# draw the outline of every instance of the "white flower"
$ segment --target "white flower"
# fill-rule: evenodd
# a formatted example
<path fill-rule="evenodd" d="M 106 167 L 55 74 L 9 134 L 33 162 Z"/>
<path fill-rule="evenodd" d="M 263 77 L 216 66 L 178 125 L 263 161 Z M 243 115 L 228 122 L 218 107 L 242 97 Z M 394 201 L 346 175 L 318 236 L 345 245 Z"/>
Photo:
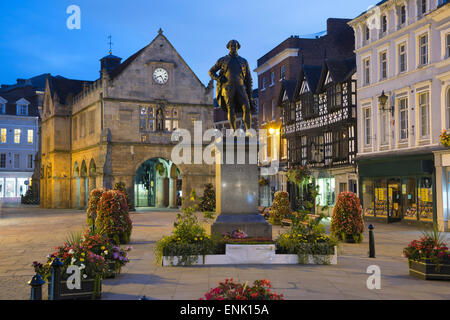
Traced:
<path fill-rule="evenodd" d="M 74 254 L 74 250 L 72 249 L 70 249 L 68 253 L 70 254 Z"/>
<path fill-rule="evenodd" d="M 71 263 L 72 264 L 74 264 L 75 261 L 76 263 L 76 259 L 73 257 L 72 256 Z"/>
<path fill-rule="evenodd" d="M 106 250 L 104 252 L 106 256 L 108 254 L 108 250 Z"/>

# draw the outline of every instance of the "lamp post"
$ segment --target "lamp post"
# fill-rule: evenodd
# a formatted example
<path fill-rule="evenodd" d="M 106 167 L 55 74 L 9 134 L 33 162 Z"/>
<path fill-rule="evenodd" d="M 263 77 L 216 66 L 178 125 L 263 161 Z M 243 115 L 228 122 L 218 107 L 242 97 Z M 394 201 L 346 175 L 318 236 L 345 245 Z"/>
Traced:
<path fill-rule="evenodd" d="M 388 100 L 388 96 L 385 93 L 383 89 L 381 96 L 378 97 L 379 107 L 380 110 L 383 111 L 390 111 L 392 116 L 394 116 L 394 106 L 388 107 L 390 106 L 386 107 L 386 105 Z"/>

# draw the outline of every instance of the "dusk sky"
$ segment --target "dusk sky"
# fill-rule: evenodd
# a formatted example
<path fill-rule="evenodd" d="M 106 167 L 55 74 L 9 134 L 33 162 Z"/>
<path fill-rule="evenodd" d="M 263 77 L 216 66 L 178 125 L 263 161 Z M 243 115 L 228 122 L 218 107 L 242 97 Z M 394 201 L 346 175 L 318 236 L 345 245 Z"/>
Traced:
<path fill-rule="evenodd" d="M 314 1 L 298 0 L 228 0 L 224 1 L 212 0 L 131 0 L 127 1 L 109 0 L 42 0 L 38 1 L 1 1 L 0 36 L 0 84 L 14 84 L 17 78 L 27 78 L 44 73 L 49 73 L 74 79 L 95 80 L 99 75 L 99 59 L 109 53 L 108 36 L 112 34 L 113 54 L 125 59 L 151 42 L 157 34 L 159 28 L 163 28 L 164 34 L 205 85 L 209 82 L 208 71 L 220 56 L 227 54 L 226 43 L 231 39 L 237 39 L 242 45 L 239 54 L 248 60 L 252 70 L 256 69 L 257 59 L 291 35 L 305 36 L 326 30 L 326 21 L 328 17 L 343 18 L 355 18 L 378 0 L 318 0 Z M 69 5 L 78 5 L 81 10 L 81 30 L 69 30 L 66 26 L 66 20 L 71 16 L 65 12 Z M 253 74 L 256 89 L 256 74 Z"/>

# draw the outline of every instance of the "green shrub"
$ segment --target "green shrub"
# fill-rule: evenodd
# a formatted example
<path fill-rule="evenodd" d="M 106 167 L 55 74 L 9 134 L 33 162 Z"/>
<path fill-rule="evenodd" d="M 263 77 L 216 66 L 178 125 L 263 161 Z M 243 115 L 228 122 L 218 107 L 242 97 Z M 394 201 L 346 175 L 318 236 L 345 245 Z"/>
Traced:
<path fill-rule="evenodd" d="M 359 198 L 353 192 L 341 192 L 339 195 L 333 211 L 332 220 L 330 229 L 331 233 L 343 241 L 352 242 L 362 242 L 362 234 L 364 230 L 364 223 L 362 215 L 362 211 Z"/>
<path fill-rule="evenodd" d="M 99 200 L 97 211 L 96 226 L 101 234 L 103 234 L 107 236 L 117 244 L 124 244 L 129 243 L 132 229 L 132 222 L 129 213 L 129 209 L 124 194 L 116 190 L 108 190 L 103 193 Z"/>
<path fill-rule="evenodd" d="M 211 183 L 205 185 L 205 187 L 203 195 L 200 200 L 200 208 L 202 212 L 215 212 L 216 208 L 216 196 L 213 184 L 209 184 Z"/>
<path fill-rule="evenodd" d="M 289 194 L 283 191 L 279 191 L 275 193 L 274 197 L 274 201 L 269 213 L 270 214 L 269 221 L 271 223 L 277 225 L 281 225 L 282 220 L 289 217 L 291 213 L 290 205 L 289 200 Z"/>

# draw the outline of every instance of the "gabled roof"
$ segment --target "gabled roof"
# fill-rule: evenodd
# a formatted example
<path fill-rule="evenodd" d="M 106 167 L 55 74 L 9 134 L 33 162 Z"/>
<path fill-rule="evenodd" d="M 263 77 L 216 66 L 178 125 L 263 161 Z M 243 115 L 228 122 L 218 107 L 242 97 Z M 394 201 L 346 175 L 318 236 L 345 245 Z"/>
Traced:
<path fill-rule="evenodd" d="M 31 85 L 28 85 L 24 87 L 16 87 L 5 92 L 1 93 L 0 101 L 4 100 L 8 101 L 5 104 L 5 114 L 7 115 L 20 116 L 17 113 L 17 104 L 23 104 L 28 105 L 28 114 L 25 116 L 39 117 L 38 104 L 38 97 L 35 90 Z"/>
<path fill-rule="evenodd" d="M 22 88 L 26 86 L 30 86 L 39 91 L 44 91 L 45 89 L 45 84 L 46 78 L 51 74 L 46 73 L 27 79 L 17 79 L 17 83 L 12 85 L 4 85 L 0 88 L 0 92 L 5 92 L 16 89 L 17 88 Z"/>
<path fill-rule="evenodd" d="M 280 89 L 278 96 L 278 99 L 277 106 L 281 106 L 283 102 L 285 92 L 289 102 L 293 101 L 294 95 L 295 94 L 296 82 L 295 80 L 283 80 Z"/>
<path fill-rule="evenodd" d="M 69 101 L 66 101 L 68 96 L 71 94 L 72 98 L 83 90 L 83 84 L 89 85 L 93 81 L 88 81 L 68 79 L 61 76 L 52 77 L 54 76 L 49 76 L 48 78 L 49 82 L 49 86 L 51 95 L 52 97 L 55 92 L 58 96 L 60 104 L 65 104 Z"/>
<path fill-rule="evenodd" d="M 303 65 L 299 75 L 295 89 L 294 96 L 294 101 L 298 98 L 304 79 L 307 83 L 311 93 L 316 93 L 318 87 L 319 81 L 321 74 L 322 66 L 318 65 Z"/>
<path fill-rule="evenodd" d="M 349 79 L 356 71 L 356 60 L 355 56 L 347 59 L 325 59 L 322 68 L 321 77 L 320 75 L 319 85 L 318 89 L 321 90 L 326 85 L 325 80 L 326 82 L 328 72 L 329 72 L 334 83 L 341 83 Z"/>
<path fill-rule="evenodd" d="M 207 88 L 205 86 L 177 51 L 170 42 L 163 34 L 162 30 L 160 29 L 157 36 L 151 41 L 152 42 L 131 56 L 122 63 L 117 67 L 110 72 L 109 75 L 111 79 L 115 79 L 117 77 L 134 61 L 149 47 L 159 38 L 162 37 L 169 45 L 185 66 L 191 71 L 194 76 L 202 86 L 203 88 Z"/>

